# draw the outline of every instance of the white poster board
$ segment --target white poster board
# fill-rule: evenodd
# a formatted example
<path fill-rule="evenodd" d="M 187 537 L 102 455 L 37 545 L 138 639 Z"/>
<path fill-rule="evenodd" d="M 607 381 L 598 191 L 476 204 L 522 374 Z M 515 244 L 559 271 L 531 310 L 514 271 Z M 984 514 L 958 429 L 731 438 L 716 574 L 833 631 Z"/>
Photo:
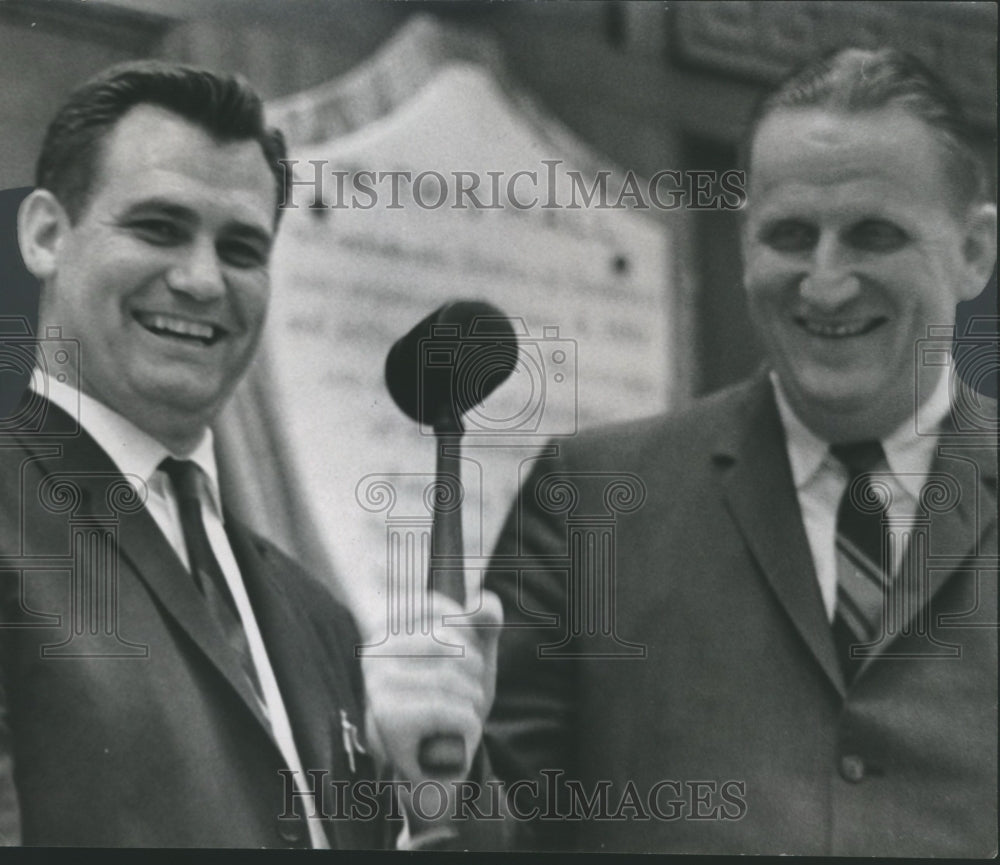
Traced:
<path fill-rule="evenodd" d="M 388 561 L 386 534 L 390 513 L 364 491 L 369 479 L 388 476 L 399 497 L 390 516 L 428 517 L 422 495 L 435 466 L 435 439 L 396 408 L 383 383 L 384 360 L 393 342 L 442 303 L 455 299 L 485 299 L 515 319 L 522 355 L 514 375 L 468 420 L 463 469 L 465 542 L 471 564 L 488 555 L 518 486 L 518 466 L 551 436 L 571 436 L 582 426 L 654 413 L 667 407 L 670 386 L 669 239 L 662 222 L 634 209 L 583 205 L 599 176 L 556 148 L 534 119 L 523 116 L 484 67 L 464 61 L 445 64 L 405 104 L 352 133 L 291 148 L 297 180 L 273 256 L 273 295 L 265 340 L 255 374 L 241 394 L 243 422 L 265 411 L 291 477 L 283 485 L 306 523 L 310 523 L 364 632 L 377 633 L 384 625 Z M 605 165 L 608 204 L 614 204 L 622 186 L 621 176 Z M 456 189 L 479 179 L 476 201 Z M 222 426 L 222 438 L 233 437 L 236 421 Z M 250 456 L 266 472 L 259 453 Z"/>

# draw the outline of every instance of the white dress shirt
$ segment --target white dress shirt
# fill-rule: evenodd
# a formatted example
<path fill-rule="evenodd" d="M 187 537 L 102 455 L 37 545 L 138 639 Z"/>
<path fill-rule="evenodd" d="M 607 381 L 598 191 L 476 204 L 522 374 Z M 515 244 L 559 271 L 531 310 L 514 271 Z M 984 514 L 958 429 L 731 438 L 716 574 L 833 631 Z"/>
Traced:
<path fill-rule="evenodd" d="M 206 429 L 197 446 L 187 455 L 171 454 L 166 447 L 122 416 L 86 394 L 47 375 L 45 383 L 48 400 L 74 416 L 79 412 L 80 425 L 105 451 L 140 496 L 145 496 L 146 507 L 185 567 L 189 569 L 188 556 L 176 498 L 167 475 L 158 469 L 159 463 L 167 456 L 194 461 L 200 469 L 202 515 L 209 541 L 235 601 L 262 689 L 264 700 L 263 710 L 270 723 L 274 738 L 288 767 L 293 771 L 298 792 L 304 793 L 301 783 L 304 776 L 284 703 L 234 555 L 225 531 L 211 429 Z M 329 846 L 319 819 L 307 819 L 312 847 L 327 850 Z M 307 816 L 314 812 L 312 797 L 305 800 Z M 40 392 L 33 379 L 31 387 Z"/>
<path fill-rule="evenodd" d="M 799 420 L 792 410 L 776 374 L 772 372 L 771 376 L 779 412 L 784 429 L 790 466 L 806 534 L 828 618 L 833 622 L 837 596 L 836 516 L 841 498 L 847 486 L 848 474 L 843 464 L 829 453 L 829 444 L 821 440 Z M 889 515 L 902 521 L 912 520 L 916 513 L 920 494 L 931 468 L 938 439 L 932 435 L 918 435 L 917 430 L 937 429 L 950 409 L 950 369 L 945 368 L 932 395 L 918 408 L 919 424 L 912 416 L 882 441 L 887 465 L 875 470 L 889 473 L 879 479 L 888 482 L 892 493 Z M 905 550 L 897 549 L 892 564 L 893 572 L 898 570 Z"/>

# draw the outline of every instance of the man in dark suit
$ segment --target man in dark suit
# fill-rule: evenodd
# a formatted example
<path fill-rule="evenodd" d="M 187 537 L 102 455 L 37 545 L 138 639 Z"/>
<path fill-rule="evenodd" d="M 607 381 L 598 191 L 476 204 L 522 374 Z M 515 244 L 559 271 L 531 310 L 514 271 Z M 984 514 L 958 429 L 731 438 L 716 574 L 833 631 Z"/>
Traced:
<path fill-rule="evenodd" d="M 505 605 L 496 697 L 486 728 L 487 749 L 521 828 L 520 846 L 643 851 L 844 855 L 994 855 L 997 848 L 996 406 L 955 383 L 936 326 L 954 326 L 956 303 L 979 294 L 994 267 L 996 218 L 974 149 L 954 102 L 922 67 L 898 52 L 846 50 L 799 73 L 764 103 L 749 135 L 749 188 L 742 240 L 745 285 L 754 322 L 770 361 L 766 371 L 681 413 L 585 434 L 535 463 L 506 525 L 488 582 Z"/>
<path fill-rule="evenodd" d="M 359 820 L 314 818 L 351 813 L 353 783 L 376 777 L 363 737 L 364 699 L 354 622 L 323 584 L 232 518 L 220 500 L 209 426 L 252 358 L 270 297 L 268 263 L 283 198 L 283 137 L 264 125 L 260 98 L 240 79 L 165 64 L 137 63 L 113 68 L 77 89 L 49 127 L 39 161 L 36 188 L 20 207 L 19 232 L 24 263 L 41 282 L 38 356 L 30 394 L 0 428 L 0 843 L 33 845 L 291 847 L 379 848 L 388 838 L 383 812 L 370 795 Z M 337 802 L 331 782 L 346 783 Z"/>

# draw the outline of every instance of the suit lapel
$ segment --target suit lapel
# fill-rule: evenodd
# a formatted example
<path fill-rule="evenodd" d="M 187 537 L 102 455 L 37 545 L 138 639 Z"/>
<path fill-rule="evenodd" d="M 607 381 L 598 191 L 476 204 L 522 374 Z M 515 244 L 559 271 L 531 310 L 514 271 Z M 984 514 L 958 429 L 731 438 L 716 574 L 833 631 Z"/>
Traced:
<path fill-rule="evenodd" d="M 904 552 L 903 570 L 909 569 L 915 579 L 921 582 L 920 589 L 910 585 L 896 633 L 878 643 L 875 655 L 868 658 L 862 670 L 878 655 L 892 655 L 894 641 L 901 636 L 907 639 L 906 653 L 957 658 L 956 650 L 934 633 L 933 600 L 954 574 L 976 556 L 995 556 L 997 512 L 997 455 L 995 438 L 985 431 L 971 434 L 957 425 L 954 410 L 943 423 L 930 473 L 918 506 L 916 518 L 923 526 L 911 533 L 910 544 Z M 959 391 L 956 404 L 967 404 L 968 396 Z M 915 549 L 917 538 L 924 538 L 919 549 Z M 916 622 L 922 614 L 927 625 Z M 995 402 L 987 401 L 992 408 L 995 417 Z"/>
<path fill-rule="evenodd" d="M 150 515 L 144 510 L 123 521 L 119 550 L 170 616 L 174 619 L 236 692 L 264 729 L 270 734 L 270 728 L 239 660 L 223 639 L 219 626 L 211 617 L 208 606 L 190 576 Z"/>
<path fill-rule="evenodd" d="M 278 681 L 304 766 L 326 767 L 330 766 L 330 746 L 325 734 L 329 729 L 328 718 L 332 711 L 328 689 L 317 675 L 316 659 L 319 649 L 313 642 L 309 624 L 291 603 L 282 580 L 283 575 L 275 572 L 265 549 L 257 545 L 248 530 L 226 513 L 227 533 L 242 575 L 272 668 Z"/>
<path fill-rule="evenodd" d="M 191 577 L 145 507 L 114 518 L 107 503 L 109 488 L 126 482 L 110 457 L 87 432 L 79 431 L 75 423 L 59 407 L 49 404 L 43 435 L 23 434 L 18 437 L 27 450 L 40 456 L 39 463 L 45 474 L 70 475 L 81 492 L 80 512 L 103 516 L 109 525 L 116 523 L 120 574 L 126 564 L 147 587 L 167 615 L 171 617 L 237 693 L 265 729 L 270 729 L 239 663 L 221 635 Z M 123 628 L 141 642 L 141 623 L 123 622 Z M 62 455 L 52 456 L 52 445 L 60 446 Z"/>
<path fill-rule="evenodd" d="M 303 770 L 316 769 L 330 772 L 333 778 L 346 779 L 352 776 L 341 742 L 341 709 L 348 713 L 348 719 L 363 728 L 361 710 L 354 707 L 349 683 L 343 680 L 336 661 L 315 635 L 312 624 L 301 605 L 295 603 L 286 584 L 290 576 L 265 545 L 258 542 L 244 526 L 227 513 L 225 517 L 228 535 L 245 584 L 275 677 L 278 682 Z M 349 846 L 343 838 L 348 827 L 338 820 L 327 820 L 324 825 L 331 844 L 334 848 Z M 322 776 L 320 783 L 328 786 L 329 776 Z"/>
<path fill-rule="evenodd" d="M 744 401 L 734 407 L 732 415 L 720 427 L 713 451 L 713 459 L 719 468 L 722 487 L 728 508 L 767 581 L 807 647 L 836 688 L 843 694 L 845 689 L 803 524 L 786 451 L 784 433 L 769 381 L 763 377 L 746 392 Z"/>

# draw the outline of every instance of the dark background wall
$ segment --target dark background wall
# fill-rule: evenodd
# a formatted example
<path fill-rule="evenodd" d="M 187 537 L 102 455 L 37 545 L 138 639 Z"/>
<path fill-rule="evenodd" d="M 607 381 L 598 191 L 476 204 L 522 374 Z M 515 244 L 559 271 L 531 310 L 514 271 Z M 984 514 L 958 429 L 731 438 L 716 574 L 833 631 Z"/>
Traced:
<path fill-rule="evenodd" d="M 363 2 L 355 0 L 0 0 L 0 189 L 30 185 L 33 161 L 47 120 L 60 99 L 75 84 L 112 61 L 149 55 L 239 70 L 256 83 L 267 98 L 281 96 L 344 75 L 373 52 L 413 14 L 430 14 L 470 33 L 485 34 L 497 43 L 514 81 L 593 148 L 619 166 L 648 177 L 660 169 L 734 168 L 738 135 L 754 103 L 766 87 L 795 64 L 824 49 L 847 44 L 893 44 L 918 53 L 954 85 L 981 127 L 984 152 L 995 146 L 997 7 L 992 3 L 660 2 Z M 735 215 L 726 211 L 671 214 L 676 239 L 673 282 L 680 295 L 681 393 L 691 397 L 742 377 L 758 358 L 741 291 Z M 995 312 L 995 298 L 974 308 Z"/>

